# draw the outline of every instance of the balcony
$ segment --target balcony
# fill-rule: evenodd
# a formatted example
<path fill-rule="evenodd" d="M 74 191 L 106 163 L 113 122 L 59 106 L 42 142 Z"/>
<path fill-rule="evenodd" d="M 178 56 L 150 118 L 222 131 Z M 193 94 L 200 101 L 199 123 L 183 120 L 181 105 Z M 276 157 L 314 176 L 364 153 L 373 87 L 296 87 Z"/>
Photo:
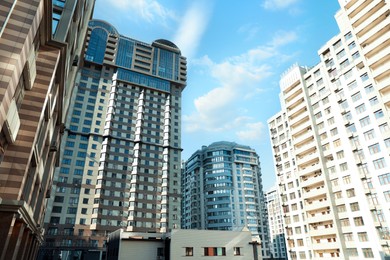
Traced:
<path fill-rule="evenodd" d="M 318 158 L 319 158 L 319 154 L 317 152 L 313 152 L 313 153 L 306 155 L 300 158 L 297 158 L 297 162 L 296 160 L 297 165 L 299 165 L 305 162 L 309 162 L 314 160 Z"/>
<path fill-rule="evenodd" d="M 298 123 L 293 125 L 291 124 L 290 123 L 291 134 L 294 135 L 297 133 L 301 132 L 303 130 L 311 127 L 311 122 L 309 120 L 305 120 L 307 121 L 299 122 Z"/>
<path fill-rule="evenodd" d="M 297 104 L 290 109 L 288 107 L 288 111 L 289 115 L 292 115 L 302 109 L 305 109 L 307 104 L 306 103 L 304 100 L 303 96 L 302 98 L 298 100 L 298 104 Z"/>
<path fill-rule="evenodd" d="M 311 141 L 309 140 L 307 139 L 311 139 L 311 140 L 315 137 L 313 137 L 313 133 L 311 129 L 310 131 L 307 131 L 295 138 L 293 138 L 294 143 L 299 144 L 307 142 Z"/>
<path fill-rule="evenodd" d="M 324 195 L 328 192 L 327 191 L 324 186 L 319 186 L 316 188 L 314 188 L 305 192 L 304 191 L 303 198 L 306 199 L 307 199 L 315 197 L 322 195 Z"/>
<path fill-rule="evenodd" d="M 364 53 L 368 54 L 373 51 L 377 48 L 382 48 L 386 46 L 386 44 L 384 44 L 390 37 L 390 31 L 386 31 L 388 32 L 385 32 L 377 38 L 376 39 L 376 40 L 365 44 L 364 51 Z"/>
<path fill-rule="evenodd" d="M 381 44 L 384 44 L 383 45 L 366 54 L 366 55 L 368 62 L 369 65 L 373 65 L 371 67 L 374 69 L 378 67 L 384 63 L 389 60 L 388 54 L 390 53 L 390 40 Z M 390 27 L 389 25 L 389 29 L 390 31 Z"/>
<path fill-rule="evenodd" d="M 313 164 L 307 167 L 300 169 L 298 173 L 300 177 L 301 176 L 304 176 L 308 174 L 313 173 L 316 171 L 321 170 L 321 167 L 319 163 L 314 163 L 316 164 Z"/>
<path fill-rule="evenodd" d="M 362 1 L 363 3 L 357 7 L 354 11 L 350 13 L 350 17 L 353 16 L 350 20 L 351 23 L 353 27 L 357 27 L 366 20 L 370 16 L 377 10 L 373 8 L 378 4 L 378 1 L 374 0 L 370 0 L 372 1 Z"/>
<path fill-rule="evenodd" d="M 312 217 L 309 213 L 309 216 L 307 218 L 307 222 L 310 223 L 314 223 L 328 221 L 332 221 L 332 216 L 334 215 L 330 214 L 317 214 L 313 216 Z"/>
<path fill-rule="evenodd" d="M 314 138 L 311 142 L 307 142 L 300 146 L 298 147 L 300 148 L 295 148 L 295 152 L 296 154 L 300 154 L 316 147 L 316 142 L 314 142 Z"/>
<path fill-rule="evenodd" d="M 295 103 L 302 97 L 303 91 L 301 87 L 298 87 L 298 86 L 300 82 L 299 81 L 295 82 L 297 83 L 295 87 L 292 89 L 286 94 L 284 95 L 284 99 L 287 107 L 290 105 Z"/>
<path fill-rule="evenodd" d="M 355 31 L 358 37 L 360 37 L 363 32 L 364 34 L 364 30 L 367 30 L 367 26 L 368 28 L 376 26 L 376 21 L 381 15 L 385 16 L 386 11 L 388 10 L 387 8 L 383 8 L 384 3 L 382 3 L 380 4 L 375 6 L 375 9 L 370 11 L 370 14 L 367 15 L 367 19 L 362 22 L 357 26 L 356 25 Z M 371 14 L 372 12 L 372 15 L 369 15 Z"/>
<path fill-rule="evenodd" d="M 311 204 L 307 203 L 305 205 L 304 210 L 309 211 L 315 210 L 318 209 L 330 207 L 330 201 L 326 200 L 321 201 L 315 200 L 317 201 L 313 201 Z"/>
<path fill-rule="evenodd" d="M 301 182 L 301 187 L 309 187 L 315 185 L 315 184 L 324 183 L 324 176 L 322 175 L 316 175 L 318 176 L 302 177 L 307 179 Z"/>
<path fill-rule="evenodd" d="M 336 228 L 332 227 L 333 228 L 325 228 L 320 226 L 316 229 L 313 228 L 309 230 L 309 235 L 313 237 L 314 236 L 321 236 L 332 235 L 337 233 Z"/>
<path fill-rule="evenodd" d="M 313 250 L 324 250 L 339 249 L 340 247 L 339 243 L 335 242 L 331 242 L 325 241 L 324 242 L 318 243 L 313 243 L 312 246 Z"/>

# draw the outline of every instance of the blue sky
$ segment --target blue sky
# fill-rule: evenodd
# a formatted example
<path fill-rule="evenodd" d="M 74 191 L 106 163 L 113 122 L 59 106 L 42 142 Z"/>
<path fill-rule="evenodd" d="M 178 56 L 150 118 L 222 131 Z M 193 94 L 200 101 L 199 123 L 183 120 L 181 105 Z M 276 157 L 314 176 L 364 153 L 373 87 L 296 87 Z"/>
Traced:
<path fill-rule="evenodd" d="M 280 110 L 278 82 L 282 73 L 295 63 L 311 67 L 320 61 L 316 51 L 339 31 L 334 16 L 339 8 L 338 1 L 334 0 L 160 0 L 96 0 L 94 18 L 104 20 L 114 25 L 121 34 L 148 43 L 161 38 L 170 40 L 178 46 L 188 61 L 187 86 L 182 95 L 182 159 L 186 160 L 193 153 L 203 145 L 208 145 L 216 141 L 231 141 L 250 146 L 256 150 L 260 157 L 262 170 L 265 191 L 275 183 L 275 177 L 272 154 L 268 131 L 267 120 Z"/>

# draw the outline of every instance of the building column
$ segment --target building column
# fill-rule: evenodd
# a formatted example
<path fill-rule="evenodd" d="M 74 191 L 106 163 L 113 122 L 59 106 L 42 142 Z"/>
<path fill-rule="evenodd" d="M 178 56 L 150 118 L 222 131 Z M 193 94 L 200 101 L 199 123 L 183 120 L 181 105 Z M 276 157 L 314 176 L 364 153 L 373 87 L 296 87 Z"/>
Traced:
<path fill-rule="evenodd" d="M 2 241 L 2 243 L 0 243 L 0 252 L 1 252 L 0 256 L 0 260 L 6 259 L 5 256 L 8 249 L 8 246 L 12 232 L 15 221 L 15 215 L 14 213 L 6 212 L 0 212 L 0 241 Z"/>
<path fill-rule="evenodd" d="M 17 221 L 16 221 L 14 217 L 13 225 L 9 228 L 8 242 L 7 240 L 5 251 L 2 254 L 2 259 L 7 260 L 15 260 L 18 258 L 16 258 L 18 253 L 22 238 L 24 229 L 25 226 L 23 222 Z"/>
<path fill-rule="evenodd" d="M 18 252 L 17 257 L 18 260 L 20 259 L 24 259 L 25 254 L 28 249 L 29 243 L 30 234 L 30 230 L 28 228 L 24 228 L 23 237 L 22 237 Z"/>

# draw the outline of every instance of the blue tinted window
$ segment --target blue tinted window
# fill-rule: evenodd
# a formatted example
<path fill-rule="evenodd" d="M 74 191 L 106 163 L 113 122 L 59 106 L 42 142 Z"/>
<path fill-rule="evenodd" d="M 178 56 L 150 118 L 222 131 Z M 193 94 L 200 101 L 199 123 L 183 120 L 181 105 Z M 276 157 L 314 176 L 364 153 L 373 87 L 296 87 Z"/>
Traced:
<path fill-rule="evenodd" d="M 90 39 L 88 47 L 86 54 L 86 60 L 101 64 L 103 63 L 106 46 L 107 40 L 108 35 L 106 31 L 100 28 L 96 28 L 92 30 Z"/>
<path fill-rule="evenodd" d="M 119 41 L 117 54 L 116 61 L 116 65 L 128 68 L 131 68 L 132 63 L 132 59 L 134 47 L 134 42 L 130 41 L 129 39 L 125 39 L 121 38 Z"/>
<path fill-rule="evenodd" d="M 169 79 L 172 79 L 173 77 L 173 57 L 174 53 L 172 53 L 172 52 L 160 49 L 159 65 L 158 70 L 158 76 Z"/>
<path fill-rule="evenodd" d="M 170 92 L 170 84 L 168 81 L 160 79 L 150 76 L 135 72 L 122 69 L 118 68 L 118 79 L 144 86 L 168 92 Z"/>

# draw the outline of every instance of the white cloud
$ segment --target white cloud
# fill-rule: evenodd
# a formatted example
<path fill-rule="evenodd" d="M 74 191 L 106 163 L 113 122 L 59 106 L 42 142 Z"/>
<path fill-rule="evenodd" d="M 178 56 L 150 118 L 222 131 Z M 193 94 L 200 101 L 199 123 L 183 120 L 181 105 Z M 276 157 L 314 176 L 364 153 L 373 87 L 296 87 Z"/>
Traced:
<path fill-rule="evenodd" d="M 252 24 L 247 24 L 242 26 L 238 29 L 238 31 L 239 33 L 244 34 L 246 35 L 245 40 L 250 40 L 254 38 L 260 31 L 260 27 L 258 25 Z"/>
<path fill-rule="evenodd" d="M 195 111 L 190 115 L 183 115 L 184 126 L 184 130 L 190 132 L 200 131 L 211 132 L 234 131 L 241 140 L 258 138 L 262 126 L 260 122 L 254 123 L 252 118 L 248 117 L 247 103 L 256 95 L 265 91 L 265 88 L 260 85 L 262 80 L 272 75 L 272 67 L 289 56 L 280 53 L 279 48 L 297 39 L 298 38 L 294 32 L 284 32 L 280 31 L 275 33 L 274 38 L 267 44 L 251 49 L 240 55 L 231 57 L 219 63 L 215 63 L 207 56 L 194 60 L 193 64 L 201 67 L 205 67 L 204 71 L 208 71 L 209 75 L 215 79 L 218 84 L 213 89 L 194 100 Z"/>
<path fill-rule="evenodd" d="M 299 1 L 300 0 L 265 0 L 263 4 L 263 7 L 266 9 L 276 10 L 277 9 L 283 9 L 291 6 Z"/>
<path fill-rule="evenodd" d="M 242 129 L 242 130 L 237 131 L 237 137 L 238 137 L 240 141 L 246 142 L 251 141 L 256 141 L 260 140 L 264 126 L 262 122 L 257 122 L 253 123 L 247 123 Z"/>
<path fill-rule="evenodd" d="M 158 1 L 154 0 L 108 0 L 110 5 L 116 8 L 120 12 L 126 12 L 129 16 L 133 17 L 139 17 L 144 20 L 148 22 L 154 22 L 158 21 L 164 23 L 168 20 L 176 18 L 174 12 L 168 9 L 161 5 Z"/>
<path fill-rule="evenodd" d="M 181 22 L 179 20 L 180 26 L 176 33 L 174 37 L 174 41 L 182 51 L 182 54 L 188 58 L 192 58 L 195 53 L 200 41 L 207 26 L 211 12 L 211 5 L 205 1 L 194 1 L 192 4 L 183 16 Z"/>
<path fill-rule="evenodd" d="M 278 31 L 273 38 L 272 41 L 271 45 L 277 47 L 285 45 L 295 41 L 298 39 L 296 32 L 292 31 L 287 31 L 289 32 L 283 31 Z"/>

